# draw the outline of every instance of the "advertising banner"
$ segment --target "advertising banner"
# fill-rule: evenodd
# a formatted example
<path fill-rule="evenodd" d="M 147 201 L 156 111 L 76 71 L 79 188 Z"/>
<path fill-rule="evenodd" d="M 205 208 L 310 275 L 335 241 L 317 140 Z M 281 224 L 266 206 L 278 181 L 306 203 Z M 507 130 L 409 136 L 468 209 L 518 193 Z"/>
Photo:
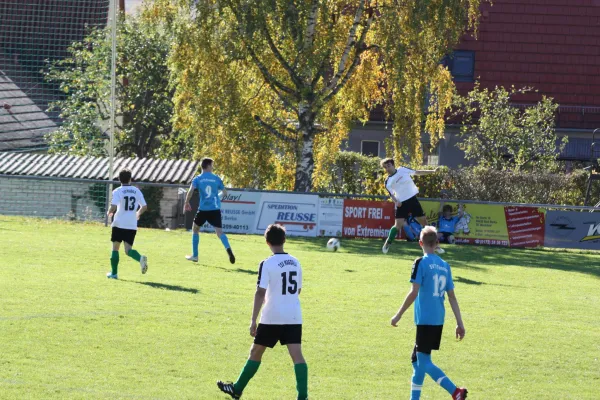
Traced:
<path fill-rule="evenodd" d="M 254 233 L 254 229 L 258 212 L 258 209 L 262 195 L 260 192 L 228 191 L 228 195 L 223 197 L 222 202 L 221 209 L 223 229 L 224 233 L 234 233 L 247 234 Z M 215 230 L 207 223 L 201 227 L 201 231 L 207 231 L 211 232 Z"/>
<path fill-rule="evenodd" d="M 341 237 L 342 235 L 343 221 L 343 211 L 344 199 L 323 198 L 319 198 L 318 225 L 318 236 L 326 236 Z"/>
<path fill-rule="evenodd" d="M 505 206 L 505 214 L 510 247 L 536 247 L 544 245 L 545 223 L 545 215 L 543 211 L 533 207 L 513 207 Z"/>
<path fill-rule="evenodd" d="M 479 244 L 497 246 L 509 246 L 509 237 L 506 222 L 504 206 L 500 205 L 476 204 L 465 204 L 463 207 L 464 214 L 455 227 L 455 236 L 457 244 Z M 432 201 L 422 200 L 421 203 L 428 219 L 429 223 L 437 225 L 440 203 Z M 448 202 L 453 208 L 453 215 L 458 215 L 458 204 L 454 202 Z"/>
<path fill-rule="evenodd" d="M 268 225 L 275 223 L 285 226 L 289 236 L 306 236 L 317 237 L 317 227 L 319 199 L 318 195 L 307 195 L 290 193 L 281 194 L 263 193 L 261 198 L 257 221 L 255 227 L 254 232 L 258 234 L 263 234 Z"/>
<path fill-rule="evenodd" d="M 591 213 L 587 212 L 567 211 L 549 211 L 546 213 L 545 228 L 545 246 L 549 247 L 600 250 L 600 212 Z"/>
<path fill-rule="evenodd" d="M 344 199 L 343 222 L 343 237 L 350 238 L 387 238 L 390 228 L 394 225 L 395 205 L 391 202 L 356 200 Z"/>

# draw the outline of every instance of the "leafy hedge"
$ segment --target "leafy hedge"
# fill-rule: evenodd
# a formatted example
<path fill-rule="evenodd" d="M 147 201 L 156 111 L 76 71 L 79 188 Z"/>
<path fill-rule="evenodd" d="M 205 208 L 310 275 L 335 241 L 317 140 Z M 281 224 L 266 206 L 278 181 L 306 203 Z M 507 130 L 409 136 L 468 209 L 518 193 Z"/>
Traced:
<path fill-rule="evenodd" d="M 454 199 L 506 202 L 575 205 L 583 205 L 589 173 L 579 170 L 569 174 L 553 173 L 500 171 L 478 167 L 474 167 L 452 170 L 446 167 L 441 167 L 434 174 L 413 177 L 420 190 L 420 196 L 426 198 L 435 198 L 446 197 Z M 331 179 L 329 186 L 317 188 L 318 191 L 373 195 L 387 195 L 384 185 L 385 175 L 379 164 L 380 159 L 353 152 L 340 152 L 330 172 Z M 593 204 L 600 200 L 600 185 L 596 184 L 592 196 Z M 420 169 L 430 169 L 433 167 L 425 166 Z"/>

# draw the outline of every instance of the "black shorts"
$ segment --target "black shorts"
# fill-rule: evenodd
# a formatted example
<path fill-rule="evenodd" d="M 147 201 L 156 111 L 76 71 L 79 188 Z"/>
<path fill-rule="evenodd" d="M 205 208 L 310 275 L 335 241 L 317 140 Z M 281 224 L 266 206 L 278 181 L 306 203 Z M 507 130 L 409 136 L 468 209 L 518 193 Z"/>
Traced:
<path fill-rule="evenodd" d="M 441 233 L 441 237 L 439 240 L 440 242 L 445 243 L 449 243 L 449 237 L 454 235 L 454 233 L 444 232 L 439 232 L 440 235 Z"/>
<path fill-rule="evenodd" d="M 197 226 L 201 227 L 207 222 L 215 228 L 222 228 L 222 223 L 221 210 L 213 210 L 211 211 L 198 211 L 195 217 L 194 222 Z"/>
<path fill-rule="evenodd" d="M 411 213 L 413 217 L 417 218 L 425 216 L 425 213 L 416 195 L 402 202 L 401 206 L 396 208 L 396 212 L 395 217 L 397 219 L 401 218 L 406 220 Z"/>
<path fill-rule="evenodd" d="M 443 325 L 417 325 L 416 342 L 411 359 L 413 363 L 417 361 L 416 352 L 419 352 L 427 354 L 431 354 L 431 350 L 439 350 L 441 342 L 442 335 Z"/>
<path fill-rule="evenodd" d="M 118 242 L 120 243 L 124 241 L 130 245 L 133 246 L 137 230 L 123 229 L 117 227 L 113 227 L 111 235 L 111 242 Z"/>
<path fill-rule="evenodd" d="M 292 344 L 300 344 L 302 336 L 302 324 L 292 325 L 276 325 L 260 324 L 259 323 L 254 341 L 255 344 L 271 348 L 275 346 L 278 341 L 283 345 Z"/>

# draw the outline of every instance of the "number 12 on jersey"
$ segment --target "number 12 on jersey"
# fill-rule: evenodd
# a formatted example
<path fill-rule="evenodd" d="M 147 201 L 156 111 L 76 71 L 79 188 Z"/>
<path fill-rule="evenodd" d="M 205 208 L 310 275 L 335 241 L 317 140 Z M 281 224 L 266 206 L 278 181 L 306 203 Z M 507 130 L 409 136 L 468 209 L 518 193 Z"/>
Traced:
<path fill-rule="evenodd" d="M 446 276 L 442 275 L 435 274 L 434 276 L 433 274 L 434 284 L 434 289 L 433 296 L 436 297 L 443 297 L 445 292 L 446 284 Z"/>
<path fill-rule="evenodd" d="M 282 279 L 282 295 L 286 295 L 287 293 L 291 294 L 295 294 L 297 291 L 298 287 L 297 282 L 295 278 L 297 276 L 297 272 L 295 271 L 290 271 L 289 274 L 289 285 L 291 286 L 288 286 L 288 273 L 284 271 L 281 275 Z"/>

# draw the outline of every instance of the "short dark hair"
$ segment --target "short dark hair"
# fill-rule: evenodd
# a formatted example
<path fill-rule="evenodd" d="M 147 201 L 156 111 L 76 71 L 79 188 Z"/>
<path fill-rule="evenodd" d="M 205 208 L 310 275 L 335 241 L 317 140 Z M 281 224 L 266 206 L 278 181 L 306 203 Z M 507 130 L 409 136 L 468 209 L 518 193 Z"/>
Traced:
<path fill-rule="evenodd" d="M 447 205 L 444 205 L 442 210 L 444 214 L 446 212 L 448 212 L 446 211 L 452 212 L 453 209 L 451 205 L 445 204 Z"/>
<path fill-rule="evenodd" d="M 124 168 L 119 173 L 119 181 L 122 183 L 129 183 L 131 182 L 132 174 L 131 170 Z"/>
<path fill-rule="evenodd" d="M 284 244 L 286 240 L 286 232 L 285 227 L 279 224 L 270 224 L 265 231 L 265 238 L 268 243 L 274 246 L 280 246 Z"/>
<path fill-rule="evenodd" d="M 214 160 L 210 158 L 206 157 L 201 160 L 201 167 L 203 170 L 207 168 L 211 165 L 213 164 Z"/>
<path fill-rule="evenodd" d="M 380 166 L 383 167 L 387 164 L 392 164 L 390 165 L 395 166 L 395 162 L 394 162 L 393 158 L 386 158 L 382 160 L 381 159 Z"/>

